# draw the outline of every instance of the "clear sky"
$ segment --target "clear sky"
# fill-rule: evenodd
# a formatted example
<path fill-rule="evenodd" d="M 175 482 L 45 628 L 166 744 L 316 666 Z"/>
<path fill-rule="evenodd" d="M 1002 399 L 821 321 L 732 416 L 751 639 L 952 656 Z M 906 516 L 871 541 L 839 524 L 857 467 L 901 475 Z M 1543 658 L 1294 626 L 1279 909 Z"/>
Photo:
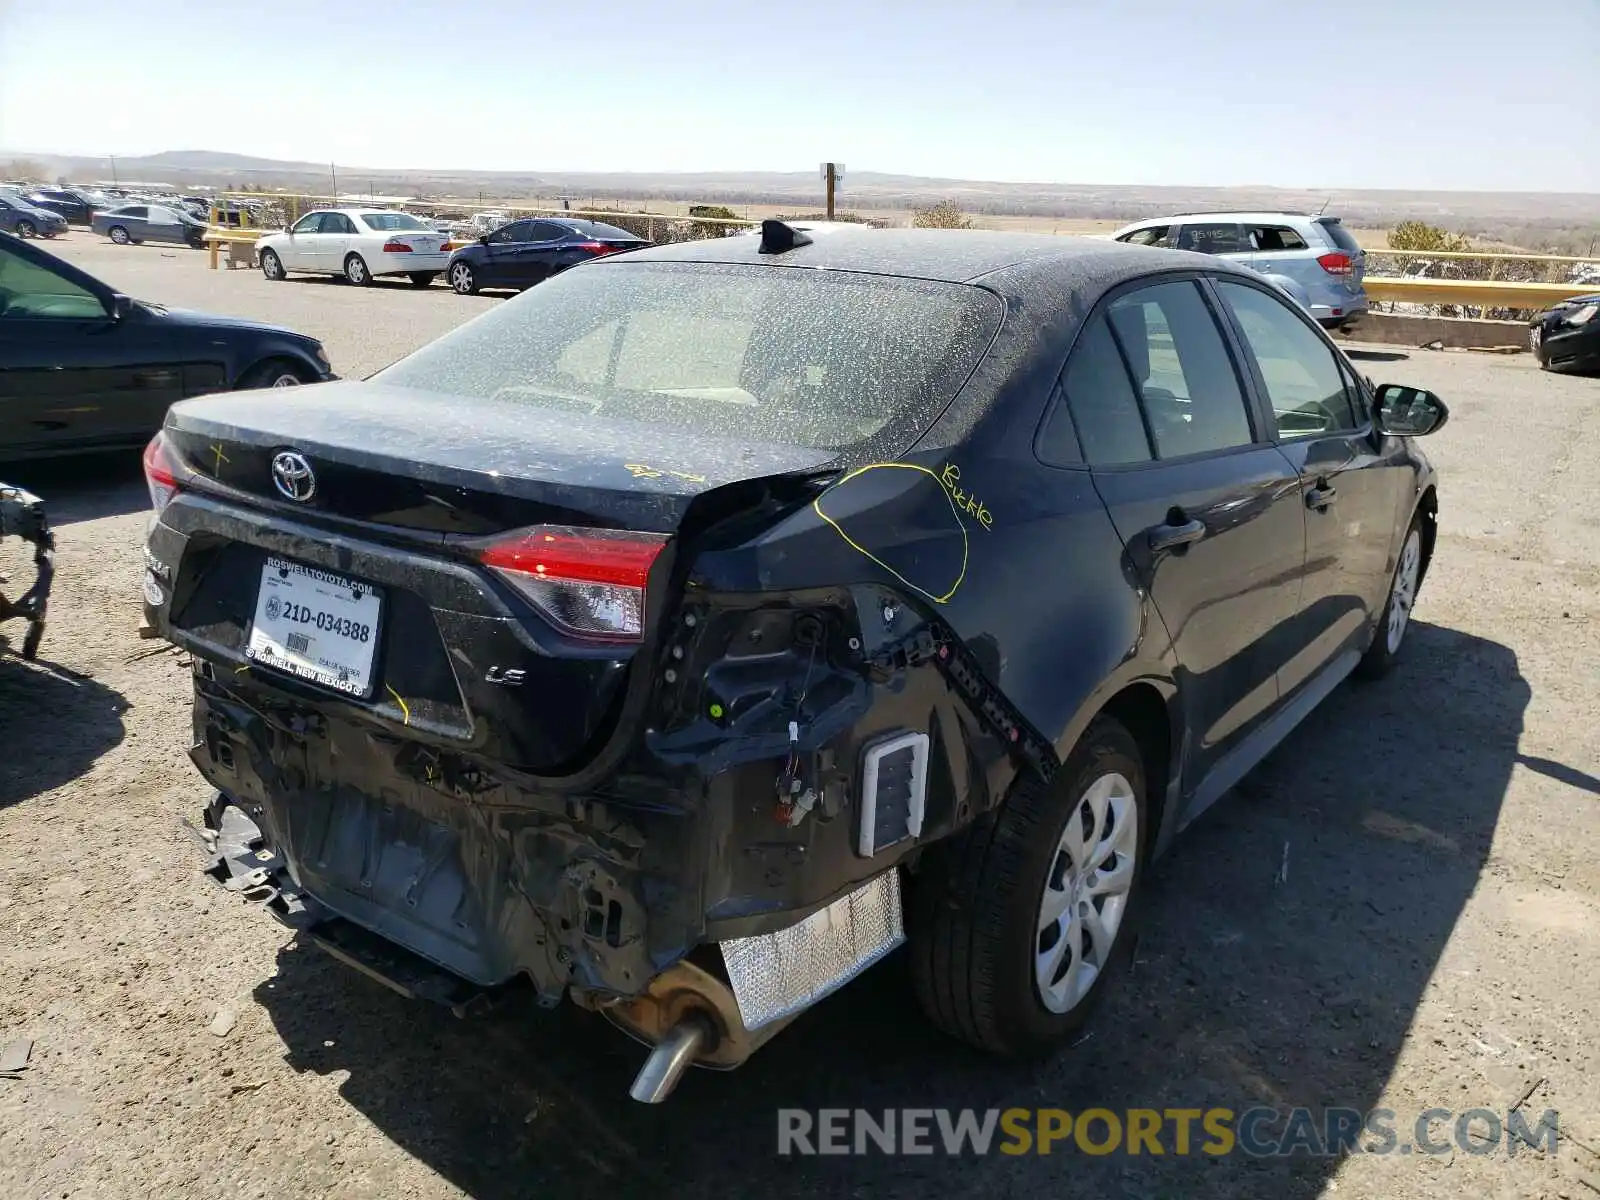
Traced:
<path fill-rule="evenodd" d="M 1060 0 L 1056 3 L 872 0 L 678 5 L 628 0 L 543 5 L 489 0 L 73 0 L 0 0 L 0 150 L 129 155 L 173 149 L 221 150 L 350 166 L 553 170 L 811 170 L 830 157 L 855 170 L 1021 181 L 1565 191 L 1600 191 L 1600 0 L 1513 4 L 1483 0 L 1282 0 Z"/>

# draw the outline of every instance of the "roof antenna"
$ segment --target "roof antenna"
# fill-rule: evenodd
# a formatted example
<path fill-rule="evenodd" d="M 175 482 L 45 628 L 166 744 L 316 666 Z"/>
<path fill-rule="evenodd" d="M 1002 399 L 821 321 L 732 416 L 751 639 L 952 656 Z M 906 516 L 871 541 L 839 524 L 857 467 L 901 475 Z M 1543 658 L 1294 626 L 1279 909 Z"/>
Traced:
<path fill-rule="evenodd" d="M 1331 201 L 1331 194 L 1319 209 L 1317 215 L 1322 215 Z"/>
<path fill-rule="evenodd" d="M 781 254 L 801 246 L 812 244 L 812 239 L 803 232 L 778 219 L 766 219 L 761 222 L 761 240 L 758 253 L 767 254 Z"/>

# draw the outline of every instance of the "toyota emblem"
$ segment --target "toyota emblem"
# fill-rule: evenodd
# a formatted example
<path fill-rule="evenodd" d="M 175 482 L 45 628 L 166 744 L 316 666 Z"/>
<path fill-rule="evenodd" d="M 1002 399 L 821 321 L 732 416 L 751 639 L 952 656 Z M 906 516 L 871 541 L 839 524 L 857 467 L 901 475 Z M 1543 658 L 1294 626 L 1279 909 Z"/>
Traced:
<path fill-rule="evenodd" d="M 308 461 L 298 453 L 290 451 L 277 453 L 272 461 L 271 470 L 274 484 L 279 492 L 286 497 L 297 502 L 307 502 L 315 495 L 316 483 L 315 475 Z"/>

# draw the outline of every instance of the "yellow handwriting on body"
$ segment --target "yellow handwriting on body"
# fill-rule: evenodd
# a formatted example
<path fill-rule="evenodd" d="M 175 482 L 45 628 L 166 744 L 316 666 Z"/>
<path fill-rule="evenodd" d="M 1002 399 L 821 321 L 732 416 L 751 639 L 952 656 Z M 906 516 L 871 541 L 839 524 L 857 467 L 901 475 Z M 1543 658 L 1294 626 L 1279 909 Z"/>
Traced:
<path fill-rule="evenodd" d="M 634 478 L 646 478 L 653 479 L 670 476 L 690 482 L 702 484 L 707 483 L 707 477 L 703 475 L 660 469 L 645 464 L 635 463 L 624 464 L 624 468 L 633 474 Z"/>
<path fill-rule="evenodd" d="M 992 515 L 977 497 L 959 486 L 960 470 L 955 464 L 946 463 L 939 479 L 949 493 L 957 510 L 972 515 L 987 532 L 992 526 Z"/>

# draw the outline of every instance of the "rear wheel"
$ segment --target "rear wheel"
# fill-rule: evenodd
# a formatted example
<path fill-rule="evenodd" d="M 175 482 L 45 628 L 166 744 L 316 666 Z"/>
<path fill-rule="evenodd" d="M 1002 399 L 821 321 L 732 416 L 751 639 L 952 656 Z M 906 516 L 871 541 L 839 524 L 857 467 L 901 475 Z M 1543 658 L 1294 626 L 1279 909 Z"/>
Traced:
<path fill-rule="evenodd" d="M 456 262 L 449 267 L 448 276 L 449 283 L 454 291 L 462 295 L 471 295 L 477 293 L 478 287 L 476 278 L 469 264 L 462 262 Z"/>
<path fill-rule="evenodd" d="M 113 243 L 120 245 L 128 245 L 132 240 L 126 228 L 121 226 L 112 226 L 108 232 L 108 236 Z"/>
<path fill-rule="evenodd" d="M 914 983 L 920 1004 L 934 1024 L 977 1047 L 1003 1056 L 1027 1056 L 1050 1050 L 1083 1024 L 1128 955 L 1141 885 L 1146 812 L 1145 773 L 1138 744 L 1120 721 L 1097 717 L 1049 786 L 1029 778 L 1018 782 L 1000 810 L 981 816 L 968 830 L 933 847 L 916 879 L 910 936 Z"/>
<path fill-rule="evenodd" d="M 18 221 L 15 230 L 18 237 L 25 239 L 33 238 L 37 236 L 37 227 L 29 220 L 24 219 Z"/>
<path fill-rule="evenodd" d="M 355 253 L 348 255 L 344 262 L 344 275 L 348 282 L 356 286 L 366 286 L 373 282 L 369 267 L 361 256 Z"/>
<path fill-rule="evenodd" d="M 242 375 L 237 386 L 239 390 L 294 387 L 315 381 L 307 377 L 303 368 L 287 360 L 273 359 L 257 365 Z"/>
<path fill-rule="evenodd" d="M 263 249 L 260 256 L 260 266 L 264 277 L 270 281 L 283 281 L 286 277 L 286 272 L 278 255 L 271 249 Z"/>
<path fill-rule="evenodd" d="M 437 274 L 436 272 L 413 272 L 409 274 L 410 283 L 419 288 L 425 288 L 431 285 Z"/>

